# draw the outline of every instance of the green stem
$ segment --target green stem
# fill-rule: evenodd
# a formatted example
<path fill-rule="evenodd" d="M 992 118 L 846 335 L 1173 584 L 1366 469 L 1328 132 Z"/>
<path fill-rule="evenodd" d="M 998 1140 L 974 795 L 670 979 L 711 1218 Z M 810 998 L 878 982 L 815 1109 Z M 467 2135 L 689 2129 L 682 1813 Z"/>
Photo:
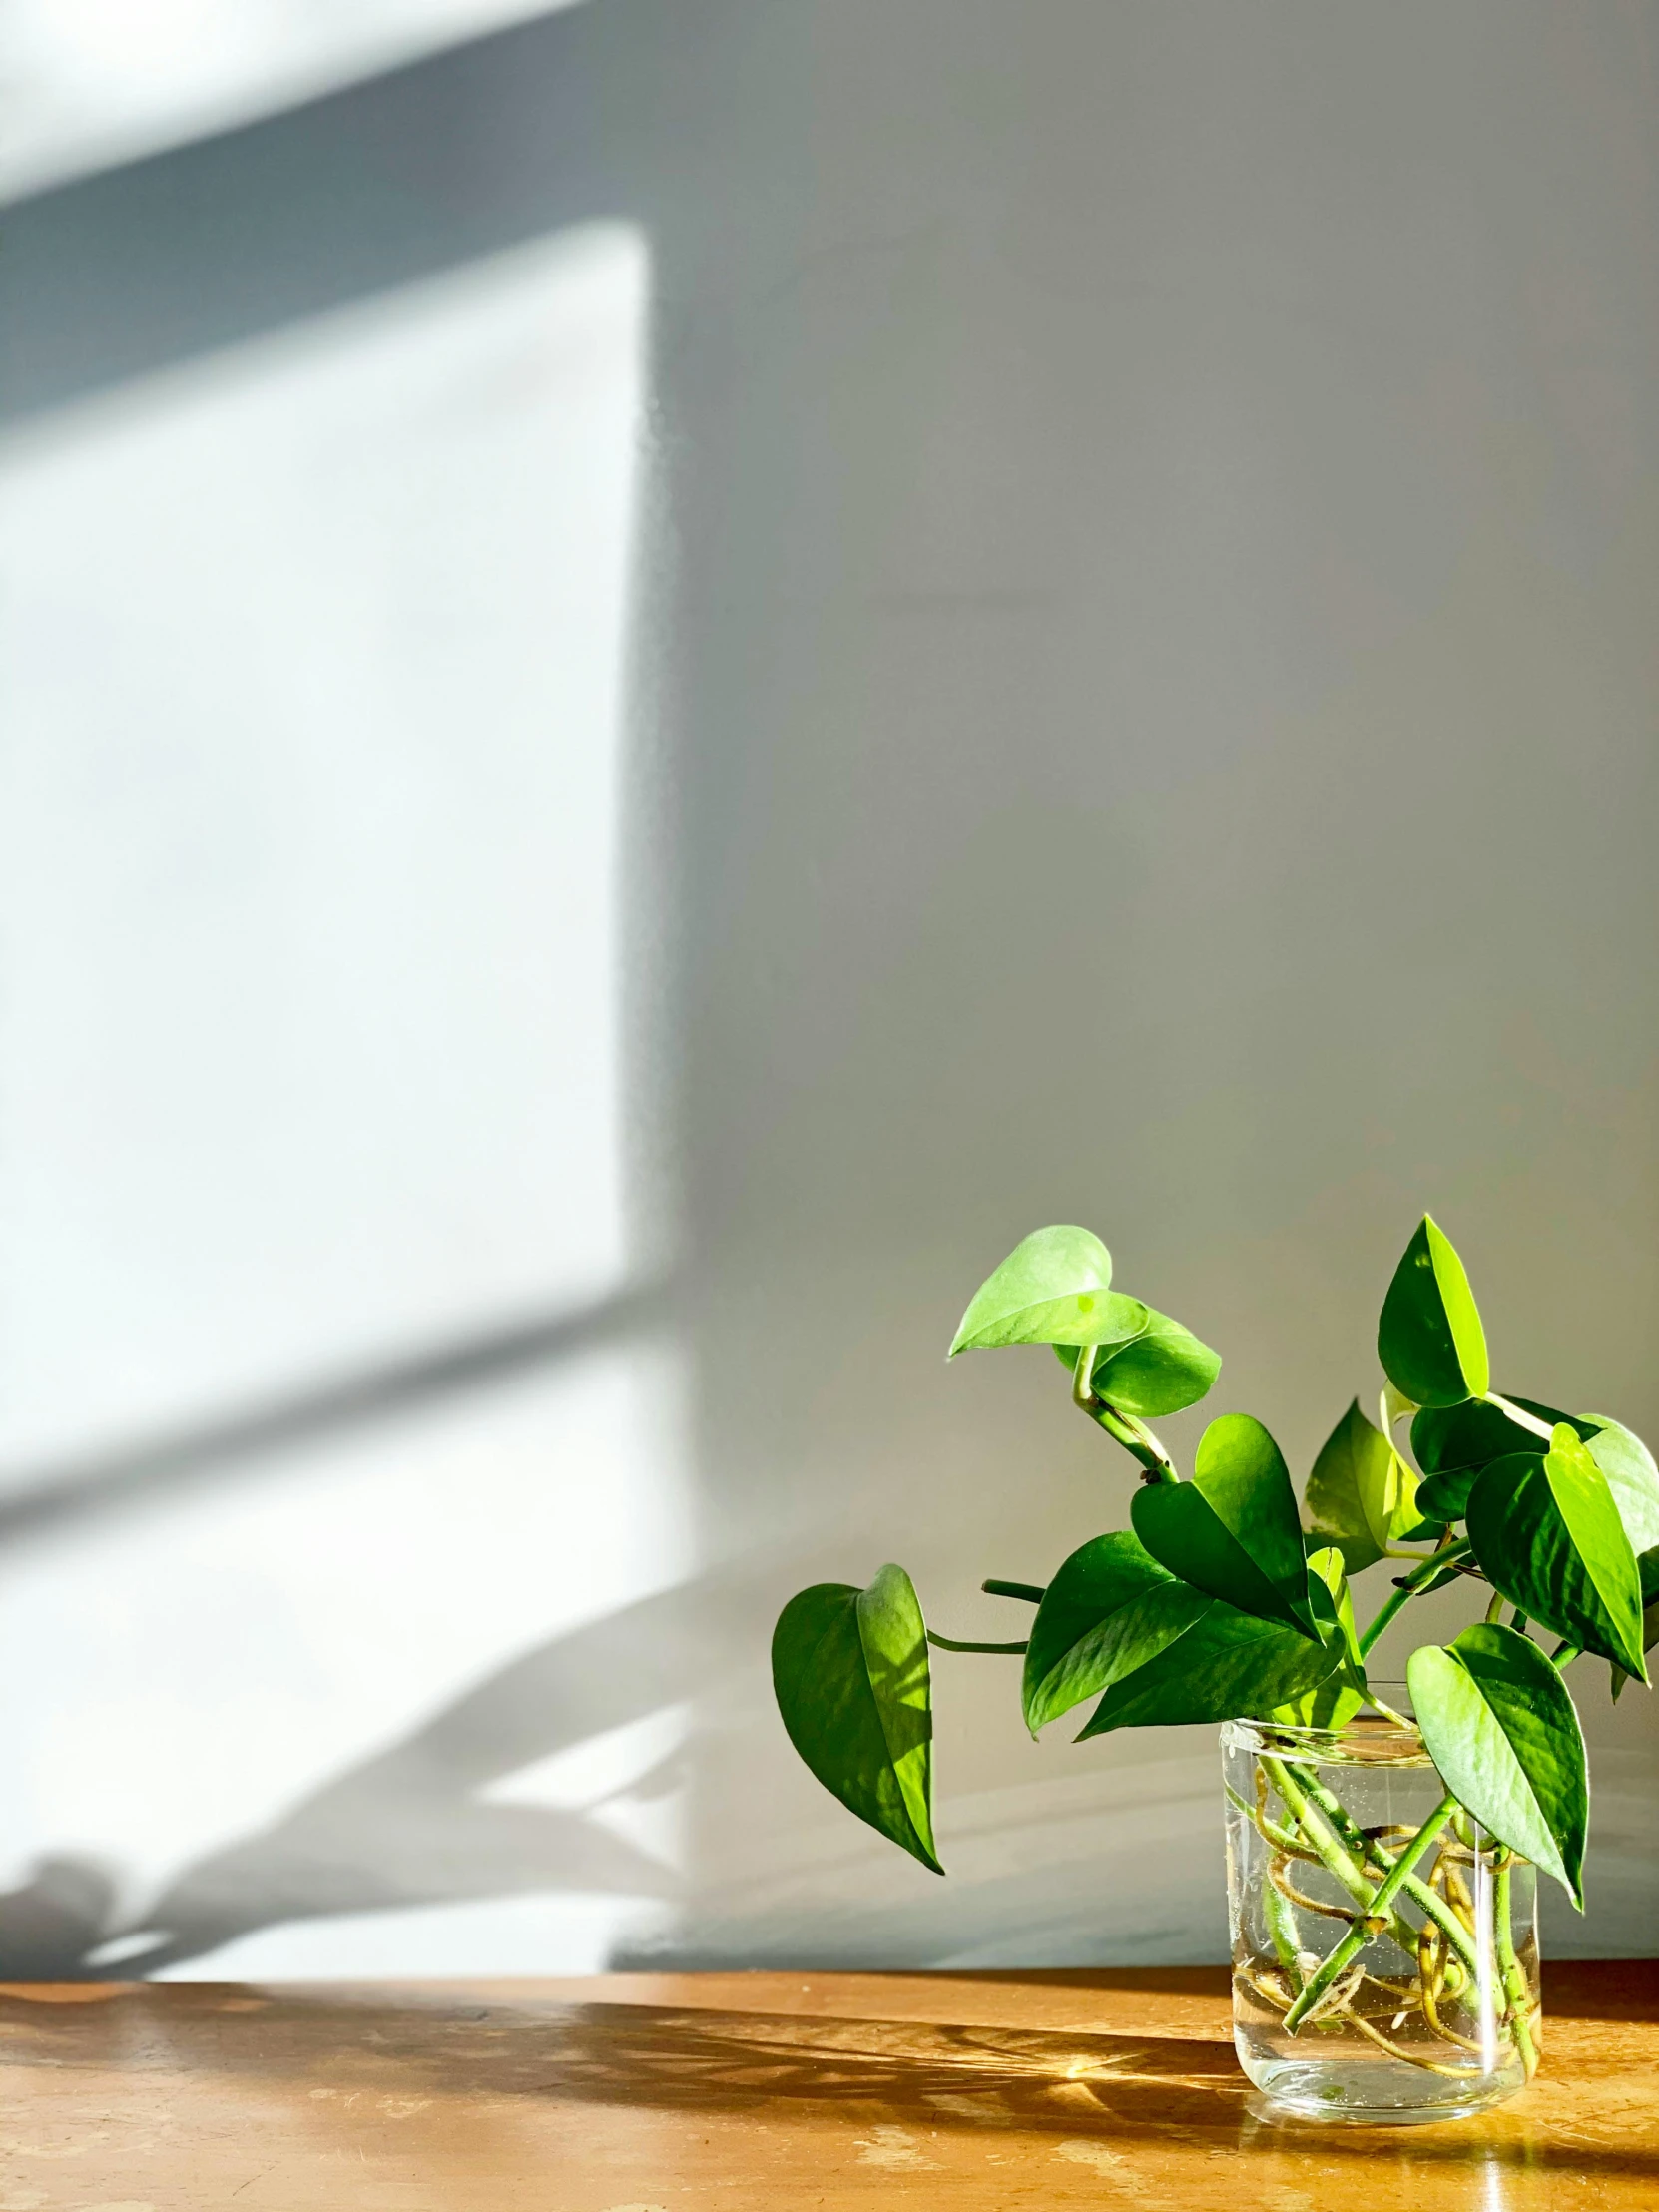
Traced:
<path fill-rule="evenodd" d="M 1026 1640 L 1002 1642 L 958 1640 L 946 1637 L 929 1628 L 926 1633 L 928 1643 L 937 1648 L 950 1651 L 1015 1655 L 1022 1654 L 1028 1649 Z"/>
<path fill-rule="evenodd" d="M 1531 2030 L 1531 1992 L 1514 1946 L 1511 1916 L 1510 1882 L 1512 1862 L 1508 1857 L 1496 1874 L 1493 1887 L 1494 1942 L 1503 1989 L 1508 2002 L 1513 2035 L 1528 2079 L 1536 2072 L 1538 2058 Z"/>
<path fill-rule="evenodd" d="M 1139 1418 L 1123 1412 L 1096 1395 L 1093 1386 L 1093 1366 L 1097 1346 L 1080 1347 L 1073 1369 L 1073 1402 L 1130 1451 L 1143 1467 L 1143 1480 L 1174 1483 L 1180 1479 L 1167 1450 Z"/>
<path fill-rule="evenodd" d="M 1073 1401 L 1082 1410 L 1089 1411 L 1096 1402 L 1092 1384 L 1092 1374 L 1095 1355 L 1098 1348 L 1094 1345 L 1085 1345 L 1078 1350 L 1073 1369 Z"/>
<path fill-rule="evenodd" d="M 1166 1449 L 1145 1425 L 1134 1416 L 1124 1414 L 1104 1400 L 1092 1397 L 1082 1408 L 1139 1461 L 1144 1471 L 1143 1479 L 1154 1482 L 1175 1483 L 1181 1479 Z"/>
<path fill-rule="evenodd" d="M 1034 1604 L 1040 1604 L 1046 1593 L 1045 1588 L 1041 1586 L 996 1578 L 988 1578 L 981 1583 L 981 1590 L 987 1594 L 1022 1600 Z"/>
<path fill-rule="evenodd" d="M 1558 1669 L 1563 1670 L 1581 1655 L 1581 1647 L 1564 1638 L 1550 1655 L 1552 1662 Z"/>
<path fill-rule="evenodd" d="M 1410 1719 L 1381 1697 L 1376 1690 L 1368 1685 L 1366 1689 L 1367 1700 L 1371 1707 L 1403 1729 L 1412 1730 L 1415 1726 Z"/>
<path fill-rule="evenodd" d="M 1303 1784 L 1306 1792 L 1364 1866 L 1370 1861 L 1385 1875 L 1393 1869 L 1394 1857 L 1375 1839 L 1365 1837 L 1335 1795 L 1312 1777 Z M 1475 1945 L 1454 1911 L 1425 1883 L 1412 1872 L 1404 1884 L 1404 1895 L 1439 1926 L 1472 1976 L 1479 1969 Z M 1396 1942 L 1410 1955 L 1415 1949 L 1415 1936 L 1402 1921 L 1392 1931 Z"/>
<path fill-rule="evenodd" d="M 1300 1990 L 1303 1980 L 1299 1956 L 1302 1945 L 1294 1908 L 1270 1879 L 1265 1885 L 1262 1895 L 1264 1918 L 1273 1947 L 1293 1993 Z"/>
<path fill-rule="evenodd" d="M 1399 1582 L 1393 1594 L 1384 1604 L 1360 1638 L 1361 1655 L 1369 1653 L 1393 1618 L 1439 1571 L 1466 1555 L 1470 1548 L 1469 1538 L 1463 1537 L 1444 1545 Z"/>
<path fill-rule="evenodd" d="M 1499 1621 L 1505 1601 L 1501 1593 L 1495 1591 L 1484 1616 L 1485 1624 L 1495 1624 Z"/>
<path fill-rule="evenodd" d="M 1327 1870 L 1357 1904 L 1369 1908 L 1373 1894 L 1361 1868 L 1349 1854 L 1321 1809 L 1317 1811 L 1313 1795 L 1303 1778 L 1292 1780 L 1287 1763 L 1264 1754 L 1261 1761 L 1296 1823 Z"/>
<path fill-rule="evenodd" d="M 1340 1867 L 1318 1847 L 1312 1827 L 1302 1829 L 1326 1867 L 1357 1902 L 1366 1903 L 1372 1895 L 1363 1877 L 1367 1861 L 1376 1864 L 1384 1875 L 1393 1868 L 1393 1858 L 1374 1839 L 1365 1838 L 1339 1801 L 1313 1777 L 1304 1777 L 1292 1788 L 1320 1809 L 1334 1834 L 1327 1845 L 1346 1844 L 1351 1857 Z M 1413 1872 L 1404 1884 L 1404 1895 L 1438 1926 L 1472 1978 L 1478 1975 L 1479 1963 L 1475 1944 L 1453 1909 Z M 1296 1850 L 1297 1838 L 1266 1817 L 1257 1818 L 1255 1810 L 1230 1790 L 1231 1799 L 1277 1849 Z M 1408 1956 L 1415 1953 L 1415 1932 L 1397 1919 L 1391 1935 Z M 1282 1763 L 1263 1759 L 1295 1820 L 1298 1811 L 1283 1787 Z"/>
<path fill-rule="evenodd" d="M 1394 1902 L 1419 1861 L 1457 1807 L 1457 1799 L 1448 1793 L 1394 1862 L 1371 1901 L 1367 1917 L 1357 1922 L 1327 1957 L 1296 1998 L 1285 2018 L 1286 2031 L 1293 2036 L 1321 1999 L 1374 1936 L 1386 1929 Z"/>

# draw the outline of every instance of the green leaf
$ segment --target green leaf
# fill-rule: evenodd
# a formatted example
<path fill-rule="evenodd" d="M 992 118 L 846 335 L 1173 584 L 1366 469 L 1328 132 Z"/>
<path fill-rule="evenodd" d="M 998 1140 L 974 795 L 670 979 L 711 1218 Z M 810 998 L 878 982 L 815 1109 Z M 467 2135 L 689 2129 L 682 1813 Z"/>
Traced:
<path fill-rule="evenodd" d="M 1410 1433 L 1411 1446 L 1424 1476 L 1483 1467 L 1497 1457 L 1518 1452 L 1541 1451 L 1541 1440 L 1534 1431 L 1520 1425 L 1496 1405 L 1479 1398 L 1449 1407 L 1425 1408 L 1414 1417 Z M 1557 1409 L 1508 1393 L 1514 1403 L 1552 1427 L 1565 1420 L 1587 1439 L 1597 1424 L 1592 1421 L 1579 1422 Z"/>
<path fill-rule="evenodd" d="M 1397 1388 L 1392 1382 L 1385 1378 L 1382 1393 L 1382 1408 L 1384 1415 L 1384 1432 L 1390 1435 L 1400 1419 L 1417 1411 L 1416 1403 Z"/>
<path fill-rule="evenodd" d="M 1615 1661 L 1639 1680 L 1647 1680 L 1641 1653 L 1641 1574 L 1606 1476 L 1568 1423 L 1557 1424 L 1548 1455 L 1512 1454 L 1494 1461 L 1481 1472 L 1469 1495 L 1465 1522 L 1477 1562 L 1494 1588 L 1521 1610 L 1579 1647 Z"/>
<path fill-rule="evenodd" d="M 1336 1672 L 1316 1688 L 1276 1708 L 1266 1717 L 1287 1726 L 1335 1730 L 1343 1728 L 1368 1702 L 1367 1695 L 1358 1689 L 1342 1674 Z"/>
<path fill-rule="evenodd" d="M 1050 1581 L 1032 1624 L 1021 1683 L 1024 1718 L 1033 1735 L 1051 1720 L 1149 1662 L 1208 1609 L 1211 1600 L 1158 1565 L 1131 1532 L 1115 1532 L 1092 1539 L 1066 1559 Z"/>
<path fill-rule="evenodd" d="M 1147 1484 L 1136 1493 L 1130 1510 L 1135 1532 L 1152 1556 L 1180 1578 L 1246 1612 L 1290 1623 L 1312 1636 L 1305 1549 L 1295 1495 L 1283 1457 L 1267 1429 L 1250 1415 L 1230 1414 L 1211 1422 L 1200 1441 L 1191 1482 Z"/>
<path fill-rule="evenodd" d="M 1333 1674 L 1341 1658 L 1338 1648 L 1314 1643 L 1279 1623 L 1248 1615 L 1218 1600 L 1190 1627 L 1154 1659 L 1107 1689 L 1078 1740 L 1128 1727 L 1212 1723 L 1239 1717 L 1266 1717 L 1304 1697 Z"/>
<path fill-rule="evenodd" d="M 1341 1727 L 1368 1702 L 1369 1690 L 1342 1553 L 1336 1546 L 1313 1551 L 1308 1557 L 1308 1583 L 1314 1618 L 1323 1643 L 1338 1655 L 1339 1668 L 1316 1688 L 1276 1709 L 1272 1717 L 1292 1725 L 1333 1729 Z"/>
<path fill-rule="evenodd" d="M 1500 1406 L 1483 1400 L 1471 1400 L 1455 1407 L 1425 1409 L 1414 1418 L 1411 1433 L 1412 1446 L 1426 1477 L 1417 1491 L 1419 1509 L 1447 1524 L 1465 1516 L 1469 1493 L 1483 1468 L 1499 1457 L 1518 1454 L 1542 1456 L 1542 1446 L 1536 1432 L 1513 1420 Z M 1571 1416 L 1543 1403 L 1508 1392 L 1512 1403 L 1552 1426 L 1565 1422 L 1586 1441 L 1596 1432 L 1596 1421 Z"/>
<path fill-rule="evenodd" d="M 1173 1319 L 1147 1308 L 1147 1323 L 1142 1333 L 1120 1346 L 1103 1348 L 1092 1370 L 1093 1391 L 1119 1410 L 1145 1418 L 1163 1417 L 1196 1403 L 1210 1390 L 1221 1369 L 1221 1357 Z"/>
<path fill-rule="evenodd" d="M 775 1631 L 772 1649 L 774 1687 L 780 1712 L 794 1747 L 820 1782 L 853 1812 L 937 1874 L 943 1872 L 936 1858 L 931 1823 L 931 1739 L 930 1682 L 924 1621 L 912 1584 L 903 1569 L 889 1563 L 863 1591 L 842 1584 L 816 1584 L 786 1604 Z"/>
<path fill-rule="evenodd" d="M 1542 1457 L 1540 1439 L 1498 1406 L 1482 1400 L 1470 1400 L 1455 1406 L 1423 1409 L 1413 1418 L 1410 1442 L 1425 1476 L 1416 1494 L 1420 1509 L 1444 1523 L 1453 1522 L 1465 1516 L 1469 1494 L 1482 1469 L 1497 1458 L 1519 1454 Z M 1513 1402 L 1553 1425 L 1569 1416 L 1517 1396 Z"/>
<path fill-rule="evenodd" d="M 1642 1636 L 1644 1652 L 1652 1649 L 1659 1640 L 1659 1546 L 1641 1552 L 1638 1559 L 1643 1610 Z M 1618 1701 L 1625 1683 L 1632 1678 L 1618 1664 L 1610 1663 L 1611 1693 L 1614 1703 Z"/>
<path fill-rule="evenodd" d="M 1420 1480 L 1415 1470 L 1402 1458 L 1390 1443 L 1394 1466 L 1394 1503 L 1388 1526 L 1389 1544 L 1437 1538 L 1440 1531 L 1436 1518 L 1424 1516 L 1420 1499 Z"/>
<path fill-rule="evenodd" d="M 1587 1421 L 1571 1423 L 1586 1439 L 1591 1455 L 1607 1479 L 1633 1550 L 1640 1554 L 1659 1544 L 1659 1469 L 1645 1444 L 1622 1424 L 1602 1416 L 1589 1416 Z"/>
<path fill-rule="evenodd" d="M 1457 1407 L 1420 1412 L 1412 1426 L 1412 1443 L 1420 1465 L 1433 1481 L 1418 1498 L 1421 1505 L 1445 1520 L 1462 1516 L 1472 1484 L 1482 1467 L 1503 1454 L 1540 1451 L 1539 1440 L 1494 1404 L 1473 1400 Z M 1659 1543 L 1659 1470 L 1644 1443 L 1621 1424 L 1603 1415 L 1573 1416 L 1531 1399 L 1514 1396 L 1512 1402 L 1553 1426 L 1565 1423 L 1585 1442 L 1607 1478 L 1632 1545 L 1637 1554 Z"/>
<path fill-rule="evenodd" d="M 1526 1637 L 1507 1627 L 1480 1623 L 1463 1631 L 1449 1648 L 1426 1646 L 1413 1653 L 1406 1673 L 1419 1732 L 1445 1785 L 1489 1834 L 1560 1881 L 1582 1909 L 1582 1868 L 1588 1816 L 1588 1778 L 1581 1729 L 1565 1682 L 1545 1654 Z"/>
<path fill-rule="evenodd" d="M 1399 1460 L 1385 1437 L 1362 1412 L 1357 1398 L 1336 1426 L 1317 1457 L 1307 1485 L 1306 1504 L 1312 1531 L 1340 1548 L 1349 1573 L 1360 1572 L 1383 1555 L 1400 1498 Z"/>
<path fill-rule="evenodd" d="M 1352 1680 L 1363 1690 L 1367 1681 L 1343 1555 L 1337 1547 L 1328 1547 L 1311 1552 L 1307 1558 L 1308 1587 L 1314 1621 L 1323 1642 L 1338 1645 Z"/>
<path fill-rule="evenodd" d="M 1443 1524 L 1449 1524 L 1464 1517 L 1470 1492 L 1475 1482 L 1484 1470 L 1482 1466 L 1472 1465 L 1429 1477 L 1419 1483 L 1416 1494 L 1418 1507 L 1426 1515 Z"/>
<path fill-rule="evenodd" d="M 1148 1311 L 1140 1302 L 1111 1294 L 1112 1257 L 1099 1239 L 1081 1228 L 1055 1225 L 1027 1236 L 982 1285 L 969 1305 L 946 1357 L 968 1350 L 1038 1342 L 1071 1345 L 1123 1343 L 1147 1327 Z"/>
<path fill-rule="evenodd" d="M 1482 1326 L 1460 1258 L 1434 1222 L 1425 1216 L 1401 1259 L 1384 1300 L 1379 1330 L 1379 1355 L 1385 1373 L 1396 1388 L 1420 1407 L 1448 1406 L 1469 1398 L 1483 1396 L 1489 1386 L 1489 1368 Z"/>

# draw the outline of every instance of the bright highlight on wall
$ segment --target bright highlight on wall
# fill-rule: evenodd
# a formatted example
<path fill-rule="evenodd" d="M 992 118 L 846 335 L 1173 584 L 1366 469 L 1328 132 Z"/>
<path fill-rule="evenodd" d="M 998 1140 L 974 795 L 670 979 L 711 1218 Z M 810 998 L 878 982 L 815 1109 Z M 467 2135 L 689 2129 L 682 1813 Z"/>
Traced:
<path fill-rule="evenodd" d="M 115 1878 L 99 1934 L 157 1930 L 163 1957 L 235 1940 L 238 1971 L 316 1970 L 305 1936 L 257 1932 L 260 1922 L 413 1911 L 412 1930 L 350 1917 L 329 1934 L 327 1969 L 452 1958 L 452 1911 L 465 1914 L 467 1959 L 594 1961 L 617 1926 L 673 1888 L 672 1715 L 642 1713 L 594 1747 L 560 1699 L 557 1669 L 490 1719 L 491 1681 L 562 1634 L 676 1580 L 686 1567 L 677 1355 L 637 1317 L 622 1114 L 625 667 L 638 493 L 647 265 L 636 233 L 608 225 L 540 244 L 49 420 L 0 452 L 7 739 L 0 834 L 5 933 L 1 1462 L 18 1481 L 287 1400 L 543 1319 L 573 1326 L 571 1349 L 517 1379 L 149 1492 L 0 1553 L 0 1647 L 35 1687 L 7 1718 L 8 1863 L 66 1854 Z M 462 1690 L 477 1726 L 420 1736 Z M 516 1890 L 564 1892 L 560 1906 L 476 1904 Z"/>

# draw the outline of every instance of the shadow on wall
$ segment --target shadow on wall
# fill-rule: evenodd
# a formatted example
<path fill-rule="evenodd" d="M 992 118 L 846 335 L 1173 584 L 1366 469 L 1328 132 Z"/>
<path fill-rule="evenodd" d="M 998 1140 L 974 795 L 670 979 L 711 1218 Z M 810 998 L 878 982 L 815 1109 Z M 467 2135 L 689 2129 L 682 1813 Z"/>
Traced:
<path fill-rule="evenodd" d="M 517 1896 L 609 1895 L 681 1908 L 662 1936 L 622 1944 L 610 1961 L 617 1967 L 1010 1965 L 1029 1962 L 1157 1959 L 1218 1949 L 1222 1906 L 1213 1843 L 1213 1749 L 1207 1740 L 1187 1760 L 1146 1762 L 1129 1784 L 1152 1782 L 1141 1803 L 1124 1806 L 1121 1768 L 956 1804 L 950 1882 L 924 1878 L 832 1807 L 825 1849 L 810 1784 L 790 1771 L 755 1670 L 779 1587 L 800 1573 L 790 1562 L 758 1561 L 744 1579 L 707 1577 L 632 1605 L 520 1657 L 398 1743 L 332 1779 L 264 1831 L 207 1854 L 174 1877 L 127 1930 L 114 1921 L 115 1885 L 99 1865 L 53 1856 L 0 1902 L 0 1980 L 138 1977 L 182 1966 L 260 1930 L 299 1921 Z M 688 1877 L 660 1853 L 637 1850 L 613 1823 L 645 1802 L 683 1800 L 700 1747 L 695 1734 L 578 1811 L 488 1802 L 491 1786 L 529 1766 L 633 1724 L 731 1693 L 737 1684 L 759 1777 L 785 1759 L 785 1802 L 751 1794 L 749 1855 Z M 1202 1873 L 1193 1880 L 1184 1857 L 1197 1843 Z M 808 1796 L 807 1833 L 793 1798 Z M 1132 1884 L 1108 1871 L 1136 1864 Z"/>
<path fill-rule="evenodd" d="M 96 1870 L 73 1862 L 48 1861 L 27 1888 L 0 1902 L 0 1978 L 74 1978 L 104 1970 L 140 1976 L 190 1960 L 257 1930 L 287 1922 L 518 1894 L 572 1893 L 672 1900 L 683 1886 L 664 1859 L 636 1848 L 605 1823 L 623 1797 L 634 1803 L 668 1798 L 684 1788 L 684 1752 L 678 1749 L 582 1811 L 488 1803 L 481 1796 L 491 1782 L 610 1731 L 676 1708 L 727 1661 L 714 1624 L 733 1615 L 708 1589 L 693 1586 L 649 1599 L 549 1643 L 479 1685 L 404 1741 L 326 1783 L 269 1830 L 212 1853 L 183 1871 L 144 1912 L 144 1930 L 116 1936 L 113 1961 L 91 1957 L 111 1942 L 109 1883 Z"/>

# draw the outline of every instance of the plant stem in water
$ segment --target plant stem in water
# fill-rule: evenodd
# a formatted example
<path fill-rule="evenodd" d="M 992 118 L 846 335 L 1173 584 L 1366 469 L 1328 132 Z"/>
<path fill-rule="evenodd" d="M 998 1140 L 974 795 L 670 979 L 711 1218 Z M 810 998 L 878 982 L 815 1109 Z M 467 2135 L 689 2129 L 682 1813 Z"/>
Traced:
<path fill-rule="evenodd" d="M 1433 1842 L 1459 1804 L 1455 1797 L 1448 1794 L 1401 1852 L 1370 1901 L 1368 1914 L 1352 1928 L 1309 1980 L 1286 2015 L 1286 2030 L 1293 2035 L 1342 1973 L 1351 1965 L 1369 1940 L 1388 1928 L 1393 1903 L 1420 1859 Z"/>
<path fill-rule="evenodd" d="M 1511 1916 L 1511 1858 L 1506 1856 L 1494 1879 L 1493 1894 L 1494 1942 L 1501 1980 L 1508 2003 L 1513 2035 L 1529 2080 L 1536 2071 L 1539 2057 L 1531 2029 L 1531 1994 L 1514 1946 Z"/>
<path fill-rule="evenodd" d="M 1365 1837 L 1335 1795 L 1311 1775 L 1301 1782 L 1306 1795 L 1319 1807 L 1358 1860 L 1361 1877 L 1369 1863 L 1385 1875 L 1394 1867 L 1394 1856 L 1376 1839 Z M 1473 1941 L 1453 1911 L 1413 1871 L 1404 1884 L 1404 1894 L 1441 1928 L 1471 1975 L 1479 1970 Z M 1409 1956 L 1415 1950 L 1415 1937 L 1403 1922 L 1394 1929 L 1395 1939 Z M 1359 1891 L 1349 1891 L 1361 1902 Z"/>
<path fill-rule="evenodd" d="M 1293 1996 L 1300 1991 L 1303 1978 L 1298 1954 L 1302 1946 L 1293 1907 L 1276 1884 L 1270 1881 L 1264 1894 L 1264 1914 L 1269 1935 L 1281 1966 L 1286 1975 Z"/>

